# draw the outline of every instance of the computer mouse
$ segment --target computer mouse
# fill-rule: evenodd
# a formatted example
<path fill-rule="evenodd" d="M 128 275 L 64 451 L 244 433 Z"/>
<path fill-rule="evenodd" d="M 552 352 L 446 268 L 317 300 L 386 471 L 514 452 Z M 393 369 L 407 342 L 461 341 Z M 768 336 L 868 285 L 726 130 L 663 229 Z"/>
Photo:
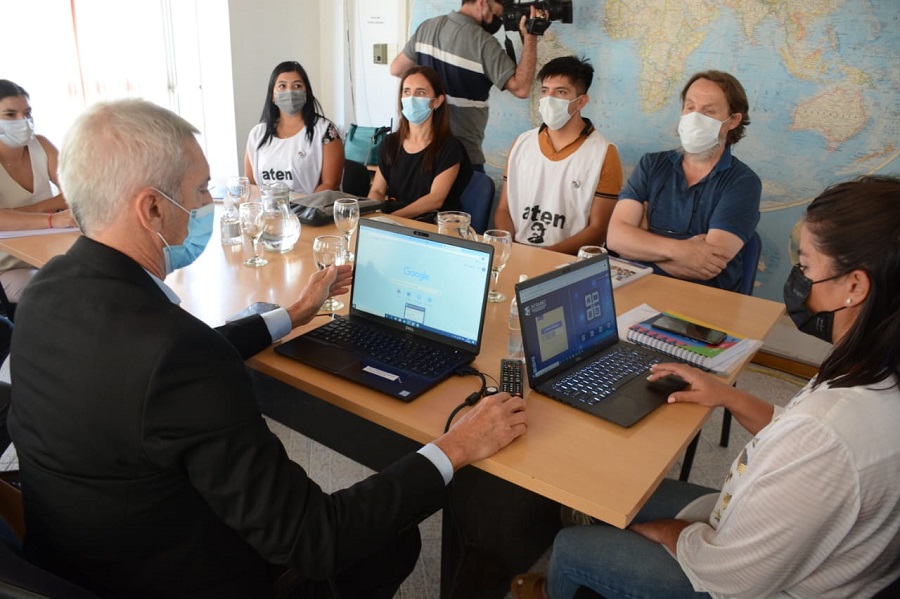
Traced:
<path fill-rule="evenodd" d="M 667 395 L 684 389 L 690 385 L 684 379 L 676 374 L 669 374 L 655 380 L 647 382 L 647 387 L 656 390 Z"/>

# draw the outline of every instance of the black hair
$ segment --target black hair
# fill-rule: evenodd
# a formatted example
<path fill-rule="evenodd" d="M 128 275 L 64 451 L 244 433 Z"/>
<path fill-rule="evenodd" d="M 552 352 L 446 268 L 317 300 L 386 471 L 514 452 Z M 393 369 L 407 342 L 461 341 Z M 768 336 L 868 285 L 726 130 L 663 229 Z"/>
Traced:
<path fill-rule="evenodd" d="M 24 96 L 26 99 L 30 99 L 30 97 L 26 90 L 12 81 L 4 79 L 0 79 L 0 100 L 10 97 Z"/>
<path fill-rule="evenodd" d="M 265 123 L 266 130 L 257 148 L 261 148 L 271 140 L 275 133 L 278 120 L 280 116 L 280 110 L 274 103 L 272 99 L 273 90 L 278 76 L 283 73 L 295 72 L 299 74 L 304 83 L 306 90 L 306 102 L 302 108 L 301 113 L 306 129 L 307 138 L 311 143 L 314 138 L 314 126 L 319 118 L 324 118 L 321 106 L 315 97 L 307 73 L 297 61 L 284 61 L 276 66 L 272 72 L 268 83 L 264 105 L 259 122 Z"/>
<path fill-rule="evenodd" d="M 900 276 L 900 178 L 885 176 L 865 176 L 829 187 L 808 206 L 804 220 L 816 249 L 831 259 L 836 273 L 846 274 L 858 269 L 865 271 L 871 286 L 857 318 L 823 363 L 814 384 L 828 381 L 831 387 L 868 386 L 894 376 L 900 380 L 900 367 L 898 363 L 900 340 L 900 296 L 895 289 Z"/>
<path fill-rule="evenodd" d="M 551 60 L 542 67 L 537 75 L 537 79 L 542 82 L 547 78 L 561 76 L 567 77 L 571 82 L 579 95 L 586 94 L 593 80 L 594 69 L 587 58 L 578 58 L 573 55 L 559 57 Z"/>

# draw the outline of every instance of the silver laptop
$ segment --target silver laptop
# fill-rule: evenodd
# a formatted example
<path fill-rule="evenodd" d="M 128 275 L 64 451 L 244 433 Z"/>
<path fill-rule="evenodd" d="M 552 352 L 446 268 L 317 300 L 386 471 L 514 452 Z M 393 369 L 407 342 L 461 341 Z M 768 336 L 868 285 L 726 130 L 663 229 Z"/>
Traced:
<path fill-rule="evenodd" d="M 667 400 L 668 393 L 648 386 L 646 378 L 653 363 L 674 360 L 661 353 L 619 340 L 609 262 L 605 255 L 593 259 L 577 262 L 516 285 L 527 374 L 531 388 L 569 405 L 628 428 Z"/>
<path fill-rule="evenodd" d="M 449 376 L 460 367 L 474 360 L 481 346 L 493 248 L 486 244 L 371 220 L 359 222 L 349 315 L 337 317 L 325 325 L 277 346 L 276 352 L 406 401 L 410 401 Z"/>

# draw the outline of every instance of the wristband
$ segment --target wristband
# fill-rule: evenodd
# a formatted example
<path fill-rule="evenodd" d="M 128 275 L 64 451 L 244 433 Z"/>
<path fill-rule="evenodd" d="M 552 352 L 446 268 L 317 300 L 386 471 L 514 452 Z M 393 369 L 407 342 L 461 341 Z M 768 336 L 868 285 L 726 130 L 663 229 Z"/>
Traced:
<path fill-rule="evenodd" d="M 50 229 L 52 229 L 54 228 L 52 222 L 52 214 L 49 214 L 47 215 L 48 219 L 48 225 Z"/>

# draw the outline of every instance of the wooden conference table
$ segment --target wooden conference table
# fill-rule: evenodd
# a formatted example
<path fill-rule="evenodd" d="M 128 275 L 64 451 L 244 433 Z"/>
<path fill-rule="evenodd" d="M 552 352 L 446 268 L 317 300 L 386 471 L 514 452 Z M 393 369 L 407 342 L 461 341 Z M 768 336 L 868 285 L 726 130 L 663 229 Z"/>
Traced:
<path fill-rule="evenodd" d="M 453 511 L 445 510 L 442 561 L 442 596 L 449 596 L 461 550 L 455 522 L 464 533 L 466 550 L 455 594 L 468 597 L 503 596 L 511 576 L 527 568 L 547 548 L 559 526 L 559 502 L 620 528 L 627 526 L 704 423 L 711 410 L 692 404 L 664 405 L 627 430 L 530 391 L 527 395 L 529 432 L 493 457 L 455 475 Z M 439 436 L 450 411 L 481 384 L 475 377 L 452 377 L 408 405 L 279 355 L 271 347 L 248 360 L 264 413 L 370 467 L 380 469 L 404 453 Z M 241 265 L 247 251 L 240 246 L 222 247 L 216 233 L 198 262 L 166 278 L 189 312 L 213 326 L 256 300 L 287 304 L 296 298 L 314 267 L 310 250 L 315 236 L 335 232 L 334 226 L 304 228 L 295 250 L 284 255 L 264 253 L 270 264 L 256 269 Z M 650 274 L 615 291 L 616 309 L 619 314 L 645 302 L 658 310 L 672 310 L 699 317 L 713 325 L 758 339 L 765 336 L 783 311 L 782 304 Z M 509 300 L 488 305 L 481 353 L 473 365 L 481 371 L 498 378 L 500 359 L 507 354 Z M 536 275 L 572 260 L 571 256 L 516 244 L 498 285 L 509 298 L 520 273 Z M 0 240 L 0 249 L 39 267 L 74 243 L 77 233 Z M 323 318 L 317 318 L 293 334 L 321 325 Z M 405 224 L 426 228 L 430 226 L 395 218 Z"/>

